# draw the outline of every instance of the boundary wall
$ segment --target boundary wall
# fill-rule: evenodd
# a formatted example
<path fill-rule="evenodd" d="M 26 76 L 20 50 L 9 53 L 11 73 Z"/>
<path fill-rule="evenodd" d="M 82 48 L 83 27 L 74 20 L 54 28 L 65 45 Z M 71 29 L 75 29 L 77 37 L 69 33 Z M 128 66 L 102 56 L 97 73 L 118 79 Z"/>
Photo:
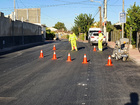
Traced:
<path fill-rule="evenodd" d="M 21 45 L 33 43 L 39 42 L 43 42 L 44 40 L 43 35 L 41 35 L 41 26 L 39 25 L 37 25 L 30 23 L 19 21 L 20 20 L 13 21 L 8 17 L 9 18 L 4 17 L 4 13 L 0 12 L 0 50 L 5 48 Z"/>

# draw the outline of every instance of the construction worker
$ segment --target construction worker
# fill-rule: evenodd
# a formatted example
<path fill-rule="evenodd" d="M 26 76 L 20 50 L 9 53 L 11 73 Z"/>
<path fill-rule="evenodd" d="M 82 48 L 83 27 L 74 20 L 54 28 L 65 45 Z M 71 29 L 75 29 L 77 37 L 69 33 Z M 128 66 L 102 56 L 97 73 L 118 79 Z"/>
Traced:
<path fill-rule="evenodd" d="M 77 47 L 76 42 L 77 38 L 75 34 L 75 33 L 70 32 L 72 33 L 69 35 L 69 42 L 71 42 L 71 51 L 73 51 L 75 49 L 77 52 Z"/>
<path fill-rule="evenodd" d="M 101 32 L 102 31 L 97 32 L 99 33 L 98 46 L 99 51 L 102 51 L 102 48 L 103 36 Z"/>

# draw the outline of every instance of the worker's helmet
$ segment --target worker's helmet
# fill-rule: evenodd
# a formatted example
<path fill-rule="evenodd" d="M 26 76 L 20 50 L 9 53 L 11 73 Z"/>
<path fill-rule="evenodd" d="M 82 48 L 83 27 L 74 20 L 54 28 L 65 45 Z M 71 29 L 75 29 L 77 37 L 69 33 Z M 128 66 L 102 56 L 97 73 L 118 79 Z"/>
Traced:
<path fill-rule="evenodd" d="M 125 40 L 123 43 L 126 44 Z"/>

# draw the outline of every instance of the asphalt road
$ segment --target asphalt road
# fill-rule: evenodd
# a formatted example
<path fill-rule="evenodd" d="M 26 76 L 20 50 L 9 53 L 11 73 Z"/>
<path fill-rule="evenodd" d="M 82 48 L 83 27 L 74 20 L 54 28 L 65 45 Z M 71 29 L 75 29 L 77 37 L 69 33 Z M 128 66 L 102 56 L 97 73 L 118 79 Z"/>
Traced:
<path fill-rule="evenodd" d="M 70 51 L 70 44 L 66 41 L 58 41 L 56 42 L 42 45 L 22 50 L 4 55 L 0 56 L 0 105 L 136 105 L 140 104 L 139 100 L 140 90 L 140 67 L 136 66 L 133 62 L 129 61 L 124 62 L 120 60 L 118 61 L 112 59 L 113 65 L 112 67 L 105 66 L 108 60 L 108 56 L 112 54 L 112 49 L 108 47 L 104 48 L 104 52 L 93 52 L 93 47 L 86 43 L 79 42 L 77 43 L 79 51 L 75 52 L 76 51 Z M 56 46 L 56 54 L 57 60 L 50 60 L 53 56 L 53 47 L 54 43 Z M 87 56 L 88 64 L 82 64 L 84 53 Z M 71 55 L 72 62 L 66 62 L 69 51 Z M 42 59 L 39 58 L 40 50 L 43 50 L 44 58 Z"/>

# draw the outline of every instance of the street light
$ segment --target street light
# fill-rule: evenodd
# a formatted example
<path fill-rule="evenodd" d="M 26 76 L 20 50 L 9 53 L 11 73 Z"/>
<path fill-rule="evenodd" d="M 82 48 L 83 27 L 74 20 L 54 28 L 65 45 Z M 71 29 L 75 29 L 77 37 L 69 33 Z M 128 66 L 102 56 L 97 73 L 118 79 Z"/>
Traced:
<path fill-rule="evenodd" d="M 89 0 L 92 2 L 97 2 L 101 4 L 101 7 L 102 5 L 101 1 L 99 1 Z"/>

